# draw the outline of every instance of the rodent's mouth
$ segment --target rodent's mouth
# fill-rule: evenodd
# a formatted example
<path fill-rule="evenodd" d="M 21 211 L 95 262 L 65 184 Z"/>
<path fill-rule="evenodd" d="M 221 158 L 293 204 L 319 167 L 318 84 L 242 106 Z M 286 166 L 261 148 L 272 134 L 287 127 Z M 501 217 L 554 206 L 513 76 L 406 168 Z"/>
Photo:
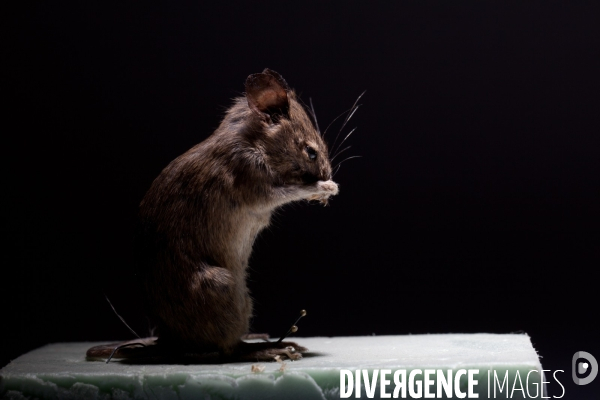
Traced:
<path fill-rule="evenodd" d="M 306 172 L 302 174 L 301 179 L 304 184 L 311 184 L 315 183 L 320 180 L 317 176 L 308 172 Z"/>

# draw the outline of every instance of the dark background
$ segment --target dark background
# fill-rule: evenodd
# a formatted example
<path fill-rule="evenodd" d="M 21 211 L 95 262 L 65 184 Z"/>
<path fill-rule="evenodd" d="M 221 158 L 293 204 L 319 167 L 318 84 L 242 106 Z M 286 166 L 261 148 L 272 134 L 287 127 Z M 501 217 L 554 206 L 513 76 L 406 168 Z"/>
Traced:
<path fill-rule="evenodd" d="M 2 82 L 3 179 L 2 204 L 3 254 L 0 366 L 38 346 L 57 341 L 101 341 L 132 338 L 105 301 L 105 293 L 123 317 L 143 336 L 149 333 L 132 273 L 132 244 L 137 206 L 154 178 L 171 160 L 211 134 L 232 98 L 242 93 L 245 76 L 268 67 L 280 72 L 307 102 L 312 97 L 322 129 L 367 89 L 360 108 L 343 132 L 358 126 L 346 154 L 363 156 L 345 163 L 335 178 L 342 191 L 325 207 L 303 204 L 284 207 L 257 241 L 252 259 L 249 284 L 255 299 L 254 331 L 281 335 L 303 307 L 309 316 L 301 322 L 298 336 L 527 331 L 541 356 L 543 368 L 566 371 L 558 375 L 570 398 L 591 398 L 599 392 L 599 380 L 585 387 L 574 387 L 570 375 L 572 353 L 584 349 L 600 359 L 597 280 L 593 274 L 600 264 L 600 8 L 592 3 L 421 1 L 396 4 L 327 2 L 207 6 L 198 1 L 155 6 L 144 2 L 21 3 L 18 9 L 3 3 Z M 338 122 L 327 135 L 331 144 L 340 127 Z M 550 384 L 551 394 L 560 395 L 560 386 Z"/>

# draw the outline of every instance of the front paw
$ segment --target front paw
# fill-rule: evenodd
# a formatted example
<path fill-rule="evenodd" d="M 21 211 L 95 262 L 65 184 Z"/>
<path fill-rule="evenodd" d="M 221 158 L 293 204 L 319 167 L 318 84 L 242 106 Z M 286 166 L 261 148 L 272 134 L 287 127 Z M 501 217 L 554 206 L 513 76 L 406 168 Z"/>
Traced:
<path fill-rule="evenodd" d="M 338 185 L 331 180 L 327 181 L 318 181 L 316 184 L 316 193 L 312 194 L 309 198 L 309 200 L 318 200 L 325 201 L 331 196 L 338 194 L 339 190 Z"/>
<path fill-rule="evenodd" d="M 329 195 L 330 196 L 335 195 L 339 192 L 338 186 L 336 183 L 331 180 L 327 180 L 329 181 L 320 181 L 317 183 L 319 190 Z"/>

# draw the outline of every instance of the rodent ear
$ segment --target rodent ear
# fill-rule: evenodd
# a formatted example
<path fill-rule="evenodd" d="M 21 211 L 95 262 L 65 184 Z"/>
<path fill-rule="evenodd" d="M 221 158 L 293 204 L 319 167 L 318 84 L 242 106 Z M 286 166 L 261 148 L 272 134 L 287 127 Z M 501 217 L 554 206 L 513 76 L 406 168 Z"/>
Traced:
<path fill-rule="evenodd" d="M 284 89 L 286 92 L 291 90 L 285 79 L 277 72 L 268 68 L 265 68 L 261 73 L 269 75 L 275 78 L 278 82 Z"/>
<path fill-rule="evenodd" d="M 249 107 L 260 115 L 265 121 L 270 122 L 279 116 L 288 114 L 289 104 L 287 93 L 290 89 L 285 80 L 277 72 L 267 69 L 262 72 L 248 76 L 245 83 L 246 95 Z"/>

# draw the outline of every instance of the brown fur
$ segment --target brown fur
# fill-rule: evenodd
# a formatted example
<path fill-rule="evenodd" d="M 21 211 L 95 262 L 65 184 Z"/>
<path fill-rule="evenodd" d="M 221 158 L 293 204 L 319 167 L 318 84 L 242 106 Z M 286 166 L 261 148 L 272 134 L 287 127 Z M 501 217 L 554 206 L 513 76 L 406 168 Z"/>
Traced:
<path fill-rule="evenodd" d="M 235 99 L 220 125 L 211 136 L 170 163 L 155 180 L 140 205 L 140 228 L 138 244 L 139 265 L 149 309 L 158 322 L 161 344 L 187 352 L 217 352 L 229 357 L 238 355 L 240 359 L 272 359 L 276 355 L 289 355 L 288 345 L 303 349 L 293 343 L 247 344 L 240 339 L 249 329 L 252 305 L 246 284 L 246 271 L 255 238 L 268 224 L 274 209 L 289 202 L 305 199 L 326 199 L 338 191 L 337 185 L 331 181 L 331 168 L 326 144 L 294 93 L 280 75 L 269 69 L 249 77 L 246 82 L 246 96 Z"/>

